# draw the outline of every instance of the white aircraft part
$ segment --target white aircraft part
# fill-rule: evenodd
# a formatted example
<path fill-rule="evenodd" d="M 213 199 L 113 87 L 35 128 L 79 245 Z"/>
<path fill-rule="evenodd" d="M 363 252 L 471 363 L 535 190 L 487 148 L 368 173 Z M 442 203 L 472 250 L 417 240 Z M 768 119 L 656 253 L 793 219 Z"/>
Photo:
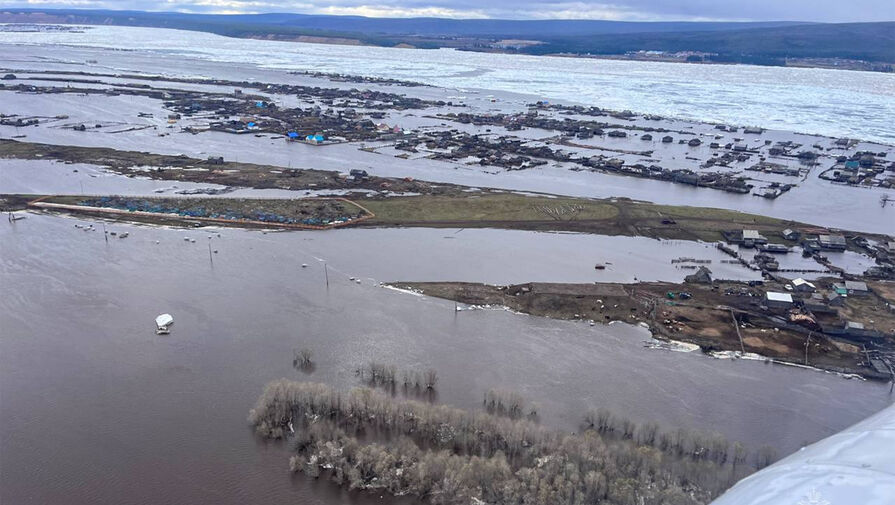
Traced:
<path fill-rule="evenodd" d="M 770 466 L 742 480 L 713 502 L 713 505 L 895 505 L 895 404 L 880 412 L 836 434 L 806 447 Z"/>

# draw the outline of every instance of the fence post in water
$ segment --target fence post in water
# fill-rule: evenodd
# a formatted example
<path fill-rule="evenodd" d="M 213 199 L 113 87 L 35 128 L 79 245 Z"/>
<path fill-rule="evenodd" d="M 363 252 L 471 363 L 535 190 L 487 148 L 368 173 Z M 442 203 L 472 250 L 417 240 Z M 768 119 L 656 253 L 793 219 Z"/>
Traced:
<path fill-rule="evenodd" d="M 105 238 L 106 243 L 108 243 L 108 233 L 106 229 L 105 223 L 103 223 L 104 238 Z"/>
<path fill-rule="evenodd" d="M 324 262 L 325 280 L 325 281 L 327 289 L 329 288 L 328 271 L 327 264 L 325 263 Z"/>
<path fill-rule="evenodd" d="M 211 244 L 210 242 L 208 243 L 209 257 L 210 262 L 213 266 L 213 260 Z"/>

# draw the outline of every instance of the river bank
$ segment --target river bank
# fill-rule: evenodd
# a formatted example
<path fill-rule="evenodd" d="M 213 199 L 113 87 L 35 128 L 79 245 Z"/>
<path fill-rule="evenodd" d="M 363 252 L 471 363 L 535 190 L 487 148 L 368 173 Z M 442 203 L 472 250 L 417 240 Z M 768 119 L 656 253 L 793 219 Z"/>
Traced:
<path fill-rule="evenodd" d="M 619 321 L 647 327 L 655 338 L 697 344 L 703 352 L 730 351 L 756 354 L 777 360 L 884 381 L 892 380 L 889 370 L 876 370 L 867 359 L 865 340 L 826 334 L 819 328 L 801 327 L 786 320 L 787 312 L 771 310 L 761 305 L 765 291 L 785 291 L 782 284 L 767 282 L 758 287 L 753 283 L 721 281 L 707 285 L 691 283 L 580 284 L 532 283 L 517 285 L 497 286 L 474 283 L 439 282 L 395 282 L 395 287 L 475 306 L 504 306 L 514 311 L 543 317 L 605 323 Z M 848 317 L 889 333 L 895 328 L 895 316 L 887 315 L 886 303 L 894 303 L 895 299 L 880 297 L 871 302 L 854 301 Z M 892 354 L 894 350 L 890 337 L 877 340 L 877 352 Z M 887 289 L 879 289 L 886 296 L 892 294 Z"/>
<path fill-rule="evenodd" d="M 766 234 L 772 242 L 793 244 L 779 236 L 784 229 L 792 229 L 804 235 L 831 232 L 830 228 L 724 209 L 654 204 L 625 198 L 575 198 L 546 193 L 512 192 L 500 189 L 421 181 L 412 178 L 382 177 L 359 171 L 354 174 L 320 169 L 284 169 L 278 166 L 224 160 L 216 161 L 199 159 L 183 155 L 175 156 L 95 147 L 63 146 L 0 139 L 0 155 L 9 160 L 55 160 L 68 164 L 94 164 L 120 176 L 211 185 L 229 190 L 243 188 L 289 190 L 296 196 L 321 196 L 332 195 L 343 196 L 362 205 L 377 216 L 364 221 L 363 226 L 487 227 L 516 229 L 565 231 L 672 239 L 715 241 L 723 239 L 721 231 L 742 228 L 755 229 Z M 861 234 L 884 243 L 890 239 L 883 234 Z M 22 200 L 9 194 L 10 202 Z"/>
<path fill-rule="evenodd" d="M 378 195 L 350 192 L 342 199 L 367 211 L 364 218 L 344 222 L 343 226 L 447 228 L 488 228 L 536 231 L 558 231 L 615 236 L 645 237 L 655 239 L 715 242 L 723 240 L 725 231 L 749 228 L 767 234 L 771 243 L 792 246 L 798 242 L 784 237 L 780 233 L 786 228 L 806 236 L 832 232 L 828 229 L 800 223 L 718 209 L 664 206 L 621 199 L 594 200 L 544 195 L 511 193 L 498 190 L 440 187 L 438 195 L 404 196 Z M 112 213 L 88 204 L 109 195 L 68 195 L 64 196 L 0 194 L 0 211 L 8 212 L 27 209 L 101 216 Z M 289 206 L 298 207 L 315 198 L 241 199 L 225 196 L 212 196 L 214 202 L 237 209 L 251 204 L 255 212 L 276 213 Z M 152 213 L 118 212 L 112 218 L 128 221 L 152 223 L 177 223 L 200 226 L 208 223 L 188 213 Z M 195 206 L 198 197 L 149 197 L 141 199 L 148 202 L 163 200 L 184 208 Z M 273 219 L 266 223 L 241 221 L 216 221 L 210 224 L 250 227 L 264 226 L 276 229 L 284 223 Z M 860 236 L 885 243 L 888 236 L 848 232 L 849 236 Z"/>

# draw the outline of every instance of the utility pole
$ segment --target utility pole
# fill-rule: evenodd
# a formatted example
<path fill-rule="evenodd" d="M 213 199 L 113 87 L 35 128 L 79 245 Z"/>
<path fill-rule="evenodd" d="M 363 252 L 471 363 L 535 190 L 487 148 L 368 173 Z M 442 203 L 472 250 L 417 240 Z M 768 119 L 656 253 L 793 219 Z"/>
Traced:
<path fill-rule="evenodd" d="M 805 350 L 805 364 L 807 367 L 808 363 L 808 355 L 810 340 L 811 336 L 813 332 L 809 332 L 809 333 L 806 339 Z"/>
<path fill-rule="evenodd" d="M 737 334 L 741 345 L 741 349 L 744 354 L 745 354 L 745 350 L 743 341 L 740 330 L 739 325 L 732 308 L 730 311 Z"/>

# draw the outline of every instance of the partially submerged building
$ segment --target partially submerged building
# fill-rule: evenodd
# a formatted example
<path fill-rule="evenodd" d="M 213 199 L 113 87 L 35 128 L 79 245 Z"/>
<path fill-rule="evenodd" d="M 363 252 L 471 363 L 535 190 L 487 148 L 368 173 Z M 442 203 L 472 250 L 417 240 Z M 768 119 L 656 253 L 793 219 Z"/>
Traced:
<path fill-rule="evenodd" d="M 712 284 L 711 270 L 704 266 L 700 266 L 696 272 L 685 277 L 685 282 L 690 283 Z"/>
<path fill-rule="evenodd" d="M 745 247 L 753 247 L 757 245 L 762 245 L 767 243 L 767 239 L 763 236 L 759 234 L 758 230 L 745 230 L 745 228 L 742 232 L 742 245 Z"/>
<path fill-rule="evenodd" d="M 842 235 L 828 235 L 824 234 L 818 236 L 818 244 L 822 249 L 833 250 L 846 250 L 846 238 Z"/>
<path fill-rule="evenodd" d="M 800 232 L 790 229 L 784 229 L 781 233 L 782 237 L 787 240 L 796 241 L 800 238 Z"/>

